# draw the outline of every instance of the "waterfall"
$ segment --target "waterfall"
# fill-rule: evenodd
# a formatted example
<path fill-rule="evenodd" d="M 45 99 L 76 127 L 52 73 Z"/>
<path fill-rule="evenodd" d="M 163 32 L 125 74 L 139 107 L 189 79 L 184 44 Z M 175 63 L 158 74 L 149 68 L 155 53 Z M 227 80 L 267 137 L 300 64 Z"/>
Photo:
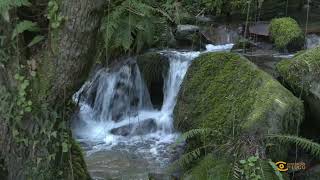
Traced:
<path fill-rule="evenodd" d="M 120 142 L 124 142 L 129 144 L 136 141 L 140 142 L 141 138 L 158 141 L 172 141 L 175 137 L 175 132 L 173 126 L 173 112 L 176 102 L 179 90 L 185 75 L 192 61 L 202 53 L 208 52 L 230 50 L 233 44 L 219 46 L 207 45 L 207 50 L 203 52 L 196 51 L 192 52 L 166 51 L 159 52 L 164 56 L 168 57 L 170 66 L 168 72 L 164 78 L 164 86 L 163 90 L 164 98 L 162 108 L 159 110 L 153 108 L 148 90 L 140 73 L 139 68 L 135 60 L 131 58 L 126 61 L 117 67 L 109 69 L 101 69 L 87 82 L 82 87 L 74 96 L 74 100 L 79 102 L 80 107 L 74 129 L 74 133 L 77 138 L 84 139 L 91 141 L 98 141 L 108 146 L 112 145 L 116 145 Z M 136 137 L 140 137 L 138 141 Z"/>

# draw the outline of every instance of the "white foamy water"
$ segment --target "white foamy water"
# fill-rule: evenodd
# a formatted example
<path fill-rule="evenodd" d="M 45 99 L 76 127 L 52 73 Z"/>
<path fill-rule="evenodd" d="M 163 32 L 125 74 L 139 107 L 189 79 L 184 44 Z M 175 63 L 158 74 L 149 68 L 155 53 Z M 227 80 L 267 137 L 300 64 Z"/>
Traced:
<path fill-rule="evenodd" d="M 164 96 L 162 108 L 159 110 L 153 108 L 148 90 L 141 75 L 137 64 L 134 59 L 130 59 L 121 66 L 111 69 L 102 69 L 98 71 L 92 79 L 85 83 L 81 89 L 74 95 L 74 100 L 79 101 L 80 106 L 80 110 L 77 115 L 77 119 L 73 134 L 82 142 L 91 146 L 88 155 L 97 152 L 105 150 L 117 150 L 143 154 L 143 158 L 150 159 L 155 159 L 160 162 L 168 162 L 170 159 L 169 145 L 176 141 L 178 134 L 173 127 L 173 112 L 181 85 L 189 67 L 192 61 L 201 54 L 206 52 L 225 51 L 229 51 L 234 44 L 218 45 L 219 46 L 209 45 L 206 46 L 207 50 L 202 52 L 196 51 L 190 52 L 168 51 L 161 51 L 160 53 L 168 58 L 170 66 L 168 72 L 164 78 L 164 85 L 163 92 Z"/>

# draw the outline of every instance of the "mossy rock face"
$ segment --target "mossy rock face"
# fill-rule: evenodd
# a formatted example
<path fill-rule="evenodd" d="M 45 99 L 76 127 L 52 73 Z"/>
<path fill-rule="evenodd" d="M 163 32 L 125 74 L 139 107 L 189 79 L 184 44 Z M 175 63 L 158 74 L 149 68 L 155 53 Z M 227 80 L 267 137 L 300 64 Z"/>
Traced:
<path fill-rule="evenodd" d="M 288 90 L 266 73 L 259 69 L 252 63 L 248 60 L 236 54 L 230 53 L 209 53 L 201 56 L 194 61 L 189 70 L 182 85 L 174 113 L 174 124 L 177 129 L 183 132 L 199 128 L 209 128 L 220 132 L 213 136 L 212 142 L 223 143 L 226 139 L 222 137 L 233 135 L 239 136 L 246 135 L 252 136 L 257 138 L 263 136 L 268 133 L 290 133 L 295 132 L 298 124 L 303 117 L 303 103 L 298 99 Z"/>
<path fill-rule="evenodd" d="M 63 169 L 65 172 L 69 177 L 64 178 L 67 179 L 86 180 L 91 180 L 91 178 L 88 172 L 86 163 L 83 156 L 84 156 L 81 148 L 79 144 L 72 138 L 70 141 L 71 145 L 71 150 L 70 148 L 71 154 L 71 163 L 68 159 L 65 163 L 65 169 Z M 72 169 L 69 168 L 73 167 L 72 168 Z"/>
<path fill-rule="evenodd" d="M 139 67 L 142 76 L 147 86 L 151 96 L 151 100 L 154 105 L 157 105 L 162 106 L 163 96 L 164 77 L 168 74 L 169 66 L 169 61 L 167 57 L 157 52 L 149 52 L 144 54 L 137 57 L 137 63 Z"/>
<path fill-rule="evenodd" d="M 285 17 L 287 18 L 277 18 L 272 20 L 269 28 L 271 36 L 272 39 L 275 44 L 275 45 L 279 50 L 283 50 L 286 49 L 291 52 L 293 51 L 297 51 L 302 49 L 304 45 L 304 36 L 302 31 L 297 22 L 293 19 L 289 17 Z"/>
<path fill-rule="evenodd" d="M 310 122 L 314 128 L 316 125 L 319 131 L 320 129 L 320 69 L 320 45 L 318 47 L 299 53 L 292 59 L 284 60 L 277 64 L 277 70 L 279 73 L 281 78 L 285 84 L 290 89 L 298 96 L 302 96 L 303 100 L 305 101 L 305 105 L 307 110 L 306 114 L 308 115 L 307 118 L 311 120 Z"/>

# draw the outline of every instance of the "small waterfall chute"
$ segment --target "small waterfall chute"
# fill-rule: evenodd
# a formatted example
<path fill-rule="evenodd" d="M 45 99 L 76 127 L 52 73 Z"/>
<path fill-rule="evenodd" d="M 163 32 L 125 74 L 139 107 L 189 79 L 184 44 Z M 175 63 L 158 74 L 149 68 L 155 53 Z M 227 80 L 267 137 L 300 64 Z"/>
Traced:
<path fill-rule="evenodd" d="M 77 124 L 81 124 L 73 129 L 76 137 L 90 141 L 98 141 L 110 147 L 121 143 L 126 143 L 131 144 L 135 142 L 141 142 L 141 138 L 148 141 L 151 140 L 156 144 L 161 144 L 161 141 L 168 141 L 173 142 L 176 136 L 173 126 L 173 118 L 172 116 L 179 90 L 185 75 L 192 61 L 202 53 L 220 51 L 228 51 L 233 47 L 233 43 L 219 46 L 209 45 L 206 46 L 207 50 L 202 52 L 196 51 L 189 52 L 173 51 L 161 51 L 160 53 L 168 58 L 170 62 L 169 70 L 164 79 L 164 86 L 163 90 L 164 98 L 162 106 L 160 110 L 154 109 L 150 99 L 149 93 L 136 62 L 132 57 L 113 69 L 101 69 L 75 94 L 74 99 L 80 102 L 80 110 L 76 117 L 78 117 Z M 135 139 L 136 135 L 140 137 L 139 139 Z"/>

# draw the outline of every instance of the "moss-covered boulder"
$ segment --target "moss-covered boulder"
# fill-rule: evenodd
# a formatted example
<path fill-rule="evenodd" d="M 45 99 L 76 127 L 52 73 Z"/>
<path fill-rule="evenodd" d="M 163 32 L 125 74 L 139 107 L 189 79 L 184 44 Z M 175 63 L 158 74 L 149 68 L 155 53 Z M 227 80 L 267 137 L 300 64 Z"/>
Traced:
<path fill-rule="evenodd" d="M 283 83 L 290 89 L 299 97 L 301 96 L 305 103 L 307 118 L 307 120 L 311 127 L 315 128 L 319 133 L 320 127 L 320 46 L 313 49 L 299 53 L 292 59 L 284 60 L 277 64 L 277 70 L 279 73 Z"/>
<path fill-rule="evenodd" d="M 174 112 L 174 124 L 177 129 L 184 132 L 192 129 L 203 128 L 209 128 L 220 132 L 213 135 L 212 141 L 218 143 L 226 140 L 222 137 L 233 135 L 240 136 L 244 134 L 258 138 L 268 133 L 291 133 L 296 131 L 296 127 L 303 117 L 303 106 L 301 101 L 269 75 L 256 67 L 253 63 L 237 54 L 229 53 L 209 53 L 201 56 L 194 61 L 189 70 L 183 83 Z"/>
<path fill-rule="evenodd" d="M 168 72 L 169 68 L 169 61 L 167 57 L 157 52 L 149 52 L 144 54 L 137 57 L 137 62 L 138 66 L 150 93 L 152 103 L 156 106 L 161 106 L 163 101 L 163 95 L 164 79 Z"/>
<path fill-rule="evenodd" d="M 302 49 L 304 45 L 304 35 L 298 23 L 293 19 L 289 17 L 284 17 L 286 18 L 277 18 L 272 20 L 269 29 L 272 40 L 275 44 L 275 45 L 278 49 L 282 50 L 286 49 L 291 52 L 293 51 L 297 51 Z"/>

